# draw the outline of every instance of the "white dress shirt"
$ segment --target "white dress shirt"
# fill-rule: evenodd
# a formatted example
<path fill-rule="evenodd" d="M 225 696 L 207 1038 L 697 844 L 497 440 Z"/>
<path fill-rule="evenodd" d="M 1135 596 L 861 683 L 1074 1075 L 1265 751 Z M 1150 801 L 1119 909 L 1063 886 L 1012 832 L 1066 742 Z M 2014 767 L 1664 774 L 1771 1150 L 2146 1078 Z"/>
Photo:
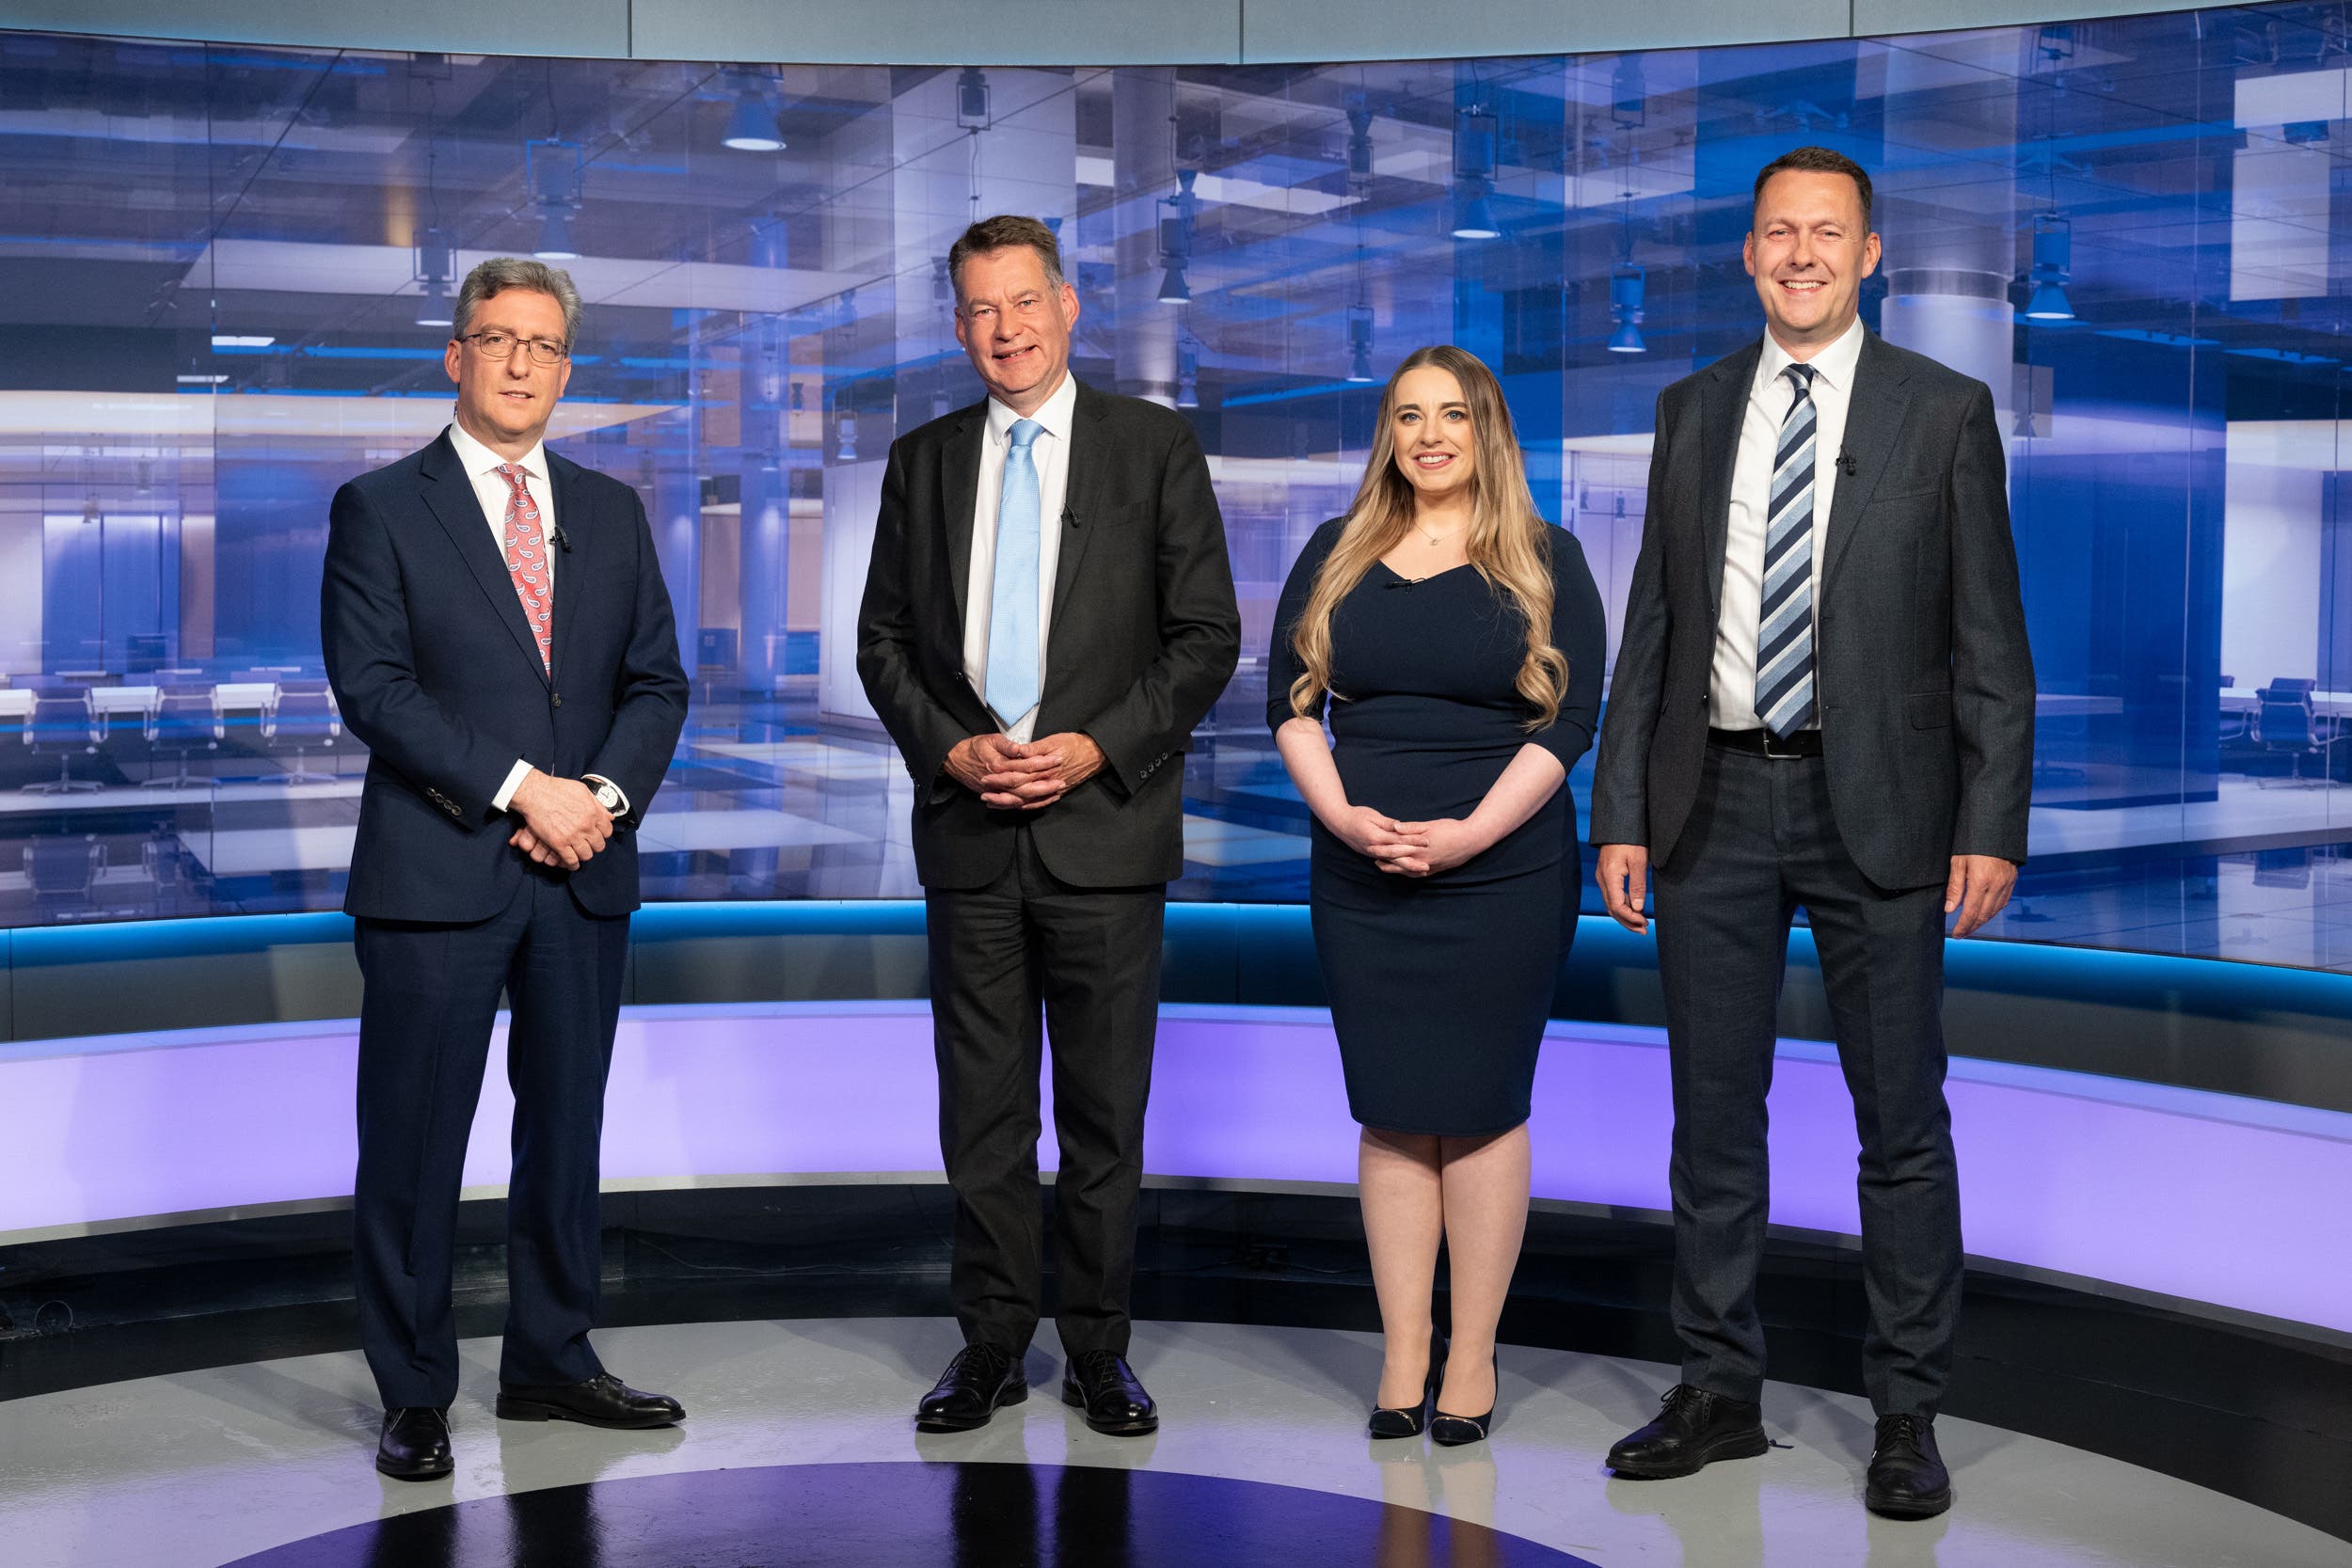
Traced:
<path fill-rule="evenodd" d="M 504 519 L 513 494 L 507 480 L 496 470 L 508 462 L 453 421 L 446 432 L 471 483 L 501 562 L 506 556 Z M 543 441 L 513 463 L 525 472 L 528 490 L 537 506 L 546 546 L 544 554 L 550 595 L 552 592 L 558 548 L 554 543 L 557 527 L 552 485 Z M 517 759 L 491 803 L 499 812 L 508 810 L 512 796 L 534 766 L 526 759 Z M 626 816 L 628 809 L 625 794 L 616 783 L 612 786 L 624 797 L 615 818 Z M 612 783 L 598 776 L 588 775 L 597 783 Z M 559 624 L 554 630 L 560 638 L 564 629 Z"/>
<path fill-rule="evenodd" d="M 1767 332 L 1746 402 L 1732 480 L 1719 616 L 1710 685 L 1709 724 L 1722 729 L 1758 729 L 1762 722 L 1755 708 L 1757 649 L 1771 483 L 1783 423 L 1794 404 L 1794 388 L 1783 372 L 1796 359 Z M 1843 334 L 1807 361 L 1814 372 L 1809 391 L 1816 407 L 1814 500 L 1811 531 L 1813 619 L 1818 629 L 1823 549 L 1853 384 L 1866 330 L 1858 317 Z"/>
<path fill-rule="evenodd" d="M 1029 450 L 1039 481 L 1040 500 L 1038 662 L 1041 693 L 1046 677 L 1045 652 L 1050 636 L 1053 594 L 1061 540 L 1076 391 L 1075 380 L 1066 372 L 1059 387 L 1036 413 L 1024 417 L 993 398 L 989 401 L 975 504 L 964 620 L 963 669 L 973 691 L 985 694 L 998 512 L 1012 424 L 1025 417 L 1038 421 L 1043 431 Z M 1038 709 L 1035 705 L 1003 730 L 1016 743 L 1033 739 Z"/>

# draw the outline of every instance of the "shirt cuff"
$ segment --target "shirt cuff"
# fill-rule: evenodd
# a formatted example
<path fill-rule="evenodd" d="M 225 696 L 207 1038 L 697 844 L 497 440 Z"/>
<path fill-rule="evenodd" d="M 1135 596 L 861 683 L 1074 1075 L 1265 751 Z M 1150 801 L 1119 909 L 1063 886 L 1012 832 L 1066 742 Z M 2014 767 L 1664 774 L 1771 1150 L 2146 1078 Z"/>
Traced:
<path fill-rule="evenodd" d="M 515 792 L 532 769 L 532 765 L 527 761 L 518 759 L 513 766 L 503 784 L 492 800 L 493 809 L 500 812 L 507 811 Z"/>
<path fill-rule="evenodd" d="M 590 773 L 581 776 L 587 783 L 609 784 L 620 799 L 619 808 L 612 814 L 616 821 L 628 816 L 630 810 L 629 802 L 625 791 L 617 783 L 607 776 Z"/>

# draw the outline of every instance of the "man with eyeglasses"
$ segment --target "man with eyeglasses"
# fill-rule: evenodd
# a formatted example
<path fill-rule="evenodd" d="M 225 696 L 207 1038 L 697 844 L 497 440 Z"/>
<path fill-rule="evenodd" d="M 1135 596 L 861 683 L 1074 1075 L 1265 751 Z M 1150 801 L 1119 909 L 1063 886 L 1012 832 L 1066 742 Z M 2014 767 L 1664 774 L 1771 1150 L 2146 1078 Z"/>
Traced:
<path fill-rule="evenodd" d="M 1156 1430 L 1158 1409 L 1126 1360 L 1144 1112 L 1155 1031 L 1166 883 L 1182 873 L 1183 753 L 1236 665 L 1240 626 L 1219 511 L 1201 450 L 1183 417 L 1152 402 L 1095 391 L 1068 373 L 1079 300 L 1062 276 L 1056 234 L 1035 218 L 1001 215 L 972 225 L 949 250 L 957 333 L 989 397 L 904 435 L 891 448 L 858 630 L 859 674 L 914 777 L 913 849 L 924 883 L 944 1162 L 958 1202 L 949 1289 L 964 1344 L 916 1412 L 921 1431 L 974 1429 L 1027 1394 L 1024 1359 L 1041 1311 L 1043 1232 L 1039 1197 L 1041 1011 L 1050 1033 L 1059 1167 L 1056 1186 L 1057 1328 L 1067 1361 L 1060 1395 L 1097 1432 L 1126 1436 Z"/>
<path fill-rule="evenodd" d="M 461 286 L 444 367 L 458 389 L 454 421 L 423 451 L 344 484 L 333 500 L 322 596 L 323 650 L 345 723 L 371 750 L 346 897 L 364 984 L 359 1039 L 354 1267 L 363 1345 L 385 1408 L 375 1467 L 401 1481 L 447 1477 L 453 1469 L 448 1417 L 461 1371 L 451 1296 L 462 1166 L 501 997 L 512 1000 L 506 1060 L 516 1103 L 507 1220 L 509 1298 L 496 1409 L 501 1418 L 645 1429 L 683 1419 L 676 1401 L 629 1388 L 606 1372 L 590 1345 L 600 1279 L 598 1143 L 630 913 L 640 902 L 632 830 L 663 780 L 688 705 L 672 610 L 643 507 L 631 488 L 548 452 L 541 441 L 568 381 L 581 303 L 568 275 L 533 261 L 501 258 L 477 265 Z"/>

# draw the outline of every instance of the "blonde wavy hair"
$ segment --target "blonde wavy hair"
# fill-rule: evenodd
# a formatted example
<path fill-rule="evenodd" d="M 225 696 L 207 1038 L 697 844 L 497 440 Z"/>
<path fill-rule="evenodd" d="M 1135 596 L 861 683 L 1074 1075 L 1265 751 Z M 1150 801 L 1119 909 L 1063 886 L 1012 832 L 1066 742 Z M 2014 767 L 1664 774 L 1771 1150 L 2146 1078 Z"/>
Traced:
<path fill-rule="evenodd" d="M 1549 639 L 1554 594 L 1548 529 L 1533 500 L 1507 405 L 1497 379 L 1479 358 L 1451 344 L 1418 349 L 1398 366 L 1384 388 L 1367 467 L 1336 545 L 1318 571 L 1292 642 L 1305 671 L 1290 688 L 1294 714 L 1313 718 L 1331 684 L 1331 614 L 1374 564 L 1399 543 L 1412 524 L 1416 504 L 1413 487 L 1397 465 L 1393 429 L 1399 384 L 1406 373 L 1424 367 L 1440 369 L 1454 376 L 1470 410 L 1474 456 L 1472 512 L 1465 541 L 1468 562 L 1493 589 L 1507 596 L 1526 626 L 1526 652 L 1515 685 L 1534 712 L 1525 728 L 1537 731 L 1554 722 L 1568 682 L 1568 663 Z"/>

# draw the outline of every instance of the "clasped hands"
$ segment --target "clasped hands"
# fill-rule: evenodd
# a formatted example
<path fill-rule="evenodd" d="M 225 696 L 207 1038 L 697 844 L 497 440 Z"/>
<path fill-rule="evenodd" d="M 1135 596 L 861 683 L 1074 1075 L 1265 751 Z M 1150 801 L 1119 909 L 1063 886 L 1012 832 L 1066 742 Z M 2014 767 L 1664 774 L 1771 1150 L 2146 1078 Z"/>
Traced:
<path fill-rule="evenodd" d="M 591 789 L 582 781 L 553 777 L 533 768 L 516 788 L 509 800 L 510 809 L 524 820 L 507 841 L 541 865 L 575 871 L 606 847 L 614 831 L 613 817 L 596 801 Z"/>
<path fill-rule="evenodd" d="M 1102 768 L 1105 756 L 1097 743 L 1083 732 L 1064 732 L 1019 743 L 1000 734 L 977 734 L 957 743 L 946 758 L 946 770 L 959 783 L 978 795 L 983 804 L 996 810 L 1036 811 L 1049 805 Z"/>
<path fill-rule="evenodd" d="M 1465 819 L 1446 818 L 1404 823 L 1368 807 L 1350 805 L 1326 825 L 1353 849 L 1372 860 L 1383 872 L 1412 878 L 1422 878 L 1455 867 L 1489 847 Z"/>

